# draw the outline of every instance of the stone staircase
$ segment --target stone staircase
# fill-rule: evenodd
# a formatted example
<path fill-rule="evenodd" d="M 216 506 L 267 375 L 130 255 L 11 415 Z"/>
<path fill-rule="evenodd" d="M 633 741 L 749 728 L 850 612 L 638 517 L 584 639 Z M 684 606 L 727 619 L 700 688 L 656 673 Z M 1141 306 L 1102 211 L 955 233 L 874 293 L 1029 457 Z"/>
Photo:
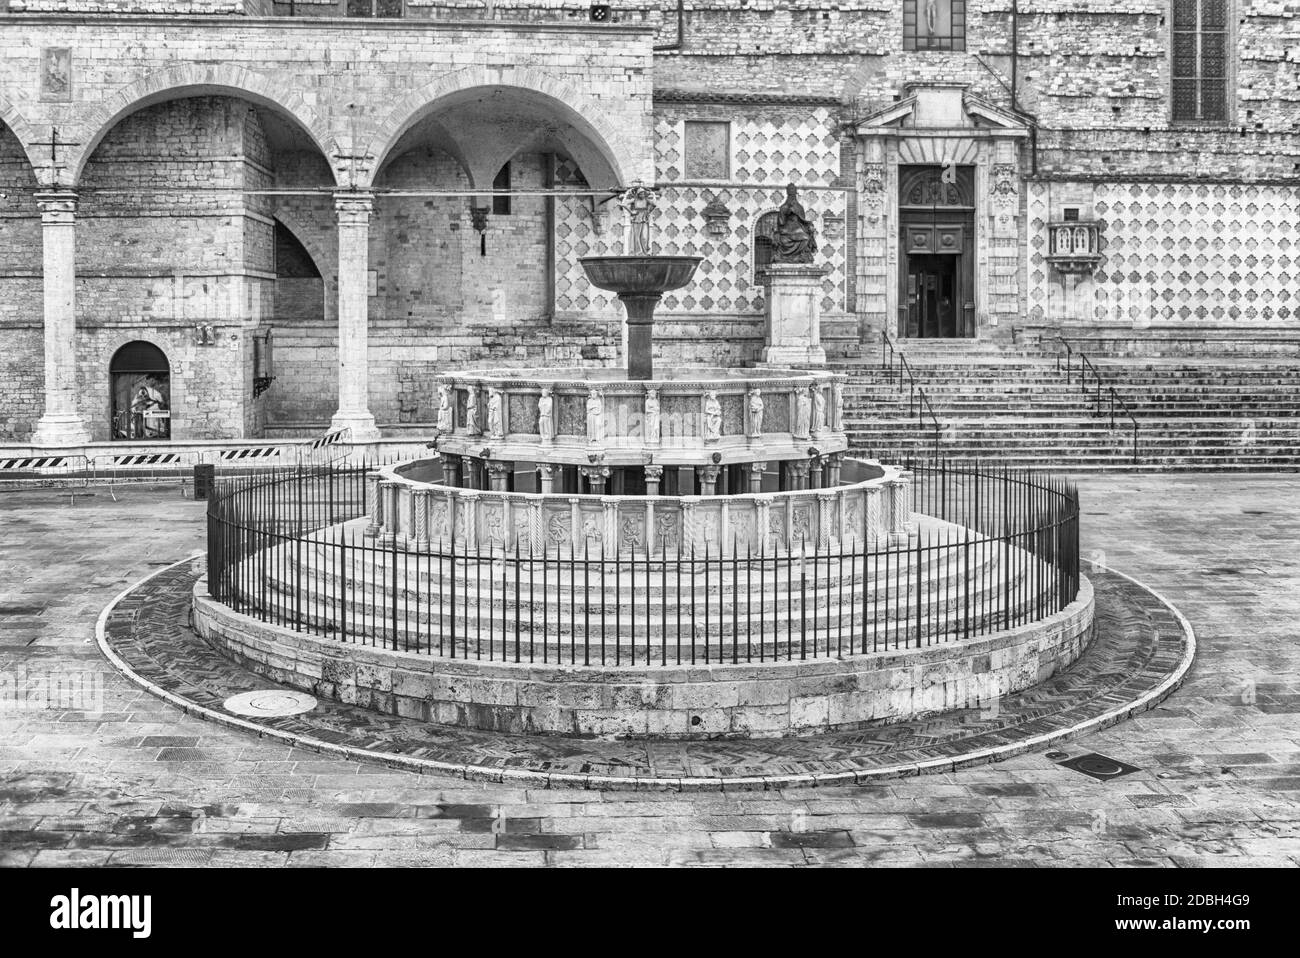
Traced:
<path fill-rule="evenodd" d="M 1300 467 L 1300 362 L 1274 354 L 1207 358 L 1140 356 L 1089 357 L 1104 381 L 1098 417 L 1098 395 L 1091 375 L 1087 395 L 1080 386 L 1077 357 L 1069 380 L 1050 343 L 1002 347 L 975 342 L 898 342 L 939 421 L 937 452 L 952 459 L 992 459 L 1015 467 L 1078 470 L 1290 470 Z M 845 425 L 853 450 L 888 462 L 936 453 L 936 432 L 928 414 L 920 414 L 906 378 L 882 368 L 880 346 L 841 350 L 830 366 L 851 376 L 845 395 Z M 1112 425 L 1109 385 L 1129 404 L 1132 420 L 1117 404 Z"/>

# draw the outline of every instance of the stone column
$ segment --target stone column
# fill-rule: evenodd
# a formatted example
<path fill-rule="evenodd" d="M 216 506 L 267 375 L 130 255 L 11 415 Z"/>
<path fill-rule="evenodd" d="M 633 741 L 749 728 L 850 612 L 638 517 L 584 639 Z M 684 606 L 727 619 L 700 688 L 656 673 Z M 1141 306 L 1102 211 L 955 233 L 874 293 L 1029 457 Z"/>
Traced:
<path fill-rule="evenodd" d="M 644 468 L 646 491 L 646 495 L 651 496 L 656 496 L 660 495 L 660 486 L 664 467 L 661 465 L 646 465 Z"/>
<path fill-rule="evenodd" d="M 795 491 L 807 489 L 810 464 L 808 460 L 794 460 L 784 463 L 787 477 L 787 491 Z"/>
<path fill-rule="evenodd" d="M 844 455 L 843 453 L 834 453 L 827 457 L 827 477 L 826 484 L 830 487 L 835 487 L 841 485 L 841 472 Z"/>
<path fill-rule="evenodd" d="M 508 462 L 488 462 L 486 467 L 489 474 L 489 489 L 501 492 L 507 491 L 509 476 L 512 470 L 512 464 Z"/>
<path fill-rule="evenodd" d="M 601 466 L 580 467 L 579 472 L 587 478 L 591 486 L 591 495 L 603 495 L 606 483 L 611 474 L 611 467 Z"/>
<path fill-rule="evenodd" d="M 380 532 L 380 545 L 388 547 L 395 545 L 398 524 L 397 505 L 397 482 L 385 480 L 379 483 L 380 498 L 382 502 L 382 522 Z"/>
<path fill-rule="evenodd" d="M 553 493 L 555 466 L 551 464 L 539 464 L 538 469 L 540 480 L 540 486 L 542 494 L 548 494 Z"/>
<path fill-rule="evenodd" d="M 383 505 L 380 490 L 380 477 L 376 472 L 366 475 L 366 487 L 365 487 L 368 521 L 363 533 L 364 537 L 373 538 L 378 535 L 383 523 Z"/>
<path fill-rule="evenodd" d="M 368 225 L 373 205 L 373 196 L 368 193 L 339 192 L 334 195 L 338 222 L 338 306 L 339 406 L 331 421 L 331 429 L 350 428 L 353 443 L 371 442 L 379 440 L 379 433 L 368 407 Z"/>
<path fill-rule="evenodd" d="M 67 446 L 90 442 L 90 432 L 77 409 L 78 393 L 76 354 L 75 286 L 75 217 L 77 194 L 70 192 L 37 193 L 36 200 L 42 211 L 43 262 L 44 371 L 44 412 L 35 427 L 31 441 L 36 446 Z"/>
<path fill-rule="evenodd" d="M 716 494 L 716 486 L 721 470 L 720 466 L 715 465 L 711 466 L 699 467 L 701 486 L 701 494 L 705 496 L 711 496 Z"/>
<path fill-rule="evenodd" d="M 761 492 L 762 481 L 764 473 L 767 467 L 767 463 L 763 462 L 754 462 L 749 465 L 749 485 L 751 493 L 757 493 Z"/>
<path fill-rule="evenodd" d="M 412 493 L 414 497 L 413 516 L 413 529 L 409 537 L 410 545 L 415 551 L 422 552 L 427 551 L 430 543 L 429 530 L 429 500 L 432 493 L 428 490 L 417 490 Z"/>
<path fill-rule="evenodd" d="M 444 485 L 455 487 L 459 485 L 460 471 L 460 457 L 456 455 L 441 453 L 439 455 L 442 464 L 443 482 Z"/>

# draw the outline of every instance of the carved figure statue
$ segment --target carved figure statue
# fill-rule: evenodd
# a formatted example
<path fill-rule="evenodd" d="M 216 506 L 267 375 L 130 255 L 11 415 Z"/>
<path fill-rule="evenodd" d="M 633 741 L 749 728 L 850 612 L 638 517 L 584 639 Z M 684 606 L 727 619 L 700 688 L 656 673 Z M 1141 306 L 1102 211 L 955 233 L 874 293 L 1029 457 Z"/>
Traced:
<path fill-rule="evenodd" d="M 538 403 L 538 430 L 542 441 L 549 441 L 553 439 L 555 434 L 554 419 L 554 402 L 552 389 L 548 387 L 543 387 Z"/>
<path fill-rule="evenodd" d="M 436 426 L 439 433 L 451 433 L 453 428 L 452 390 L 448 384 L 440 384 L 438 388 L 439 396 L 439 405 L 437 415 Z"/>
<path fill-rule="evenodd" d="M 754 389 L 749 391 L 748 401 L 750 418 L 748 435 L 752 438 L 761 437 L 764 411 L 764 402 L 760 390 Z"/>
<path fill-rule="evenodd" d="M 774 261 L 780 263 L 811 263 L 817 248 L 814 227 L 808 219 L 804 208 L 797 198 L 796 185 L 788 184 L 785 201 L 778 210 L 775 237 Z"/>
<path fill-rule="evenodd" d="M 650 253 L 650 221 L 655 205 L 655 194 L 652 188 L 646 187 L 639 181 L 621 195 L 619 202 L 628 215 L 630 224 L 629 233 L 628 251 L 630 255 Z"/>
<path fill-rule="evenodd" d="M 826 400 L 824 390 L 815 385 L 810 387 L 812 402 L 811 436 L 818 436 L 824 431 L 826 424 Z"/>
<path fill-rule="evenodd" d="M 843 430 L 843 382 L 837 379 L 832 381 L 832 397 L 830 426 L 837 431 Z"/>
<path fill-rule="evenodd" d="M 592 389 L 588 394 L 586 402 L 586 421 L 588 441 L 594 443 L 602 441 L 605 435 L 604 428 L 604 400 L 602 392 Z"/>
<path fill-rule="evenodd" d="M 487 407 L 487 430 L 490 437 L 495 438 L 500 438 L 504 436 L 504 424 L 502 402 L 502 396 L 499 390 L 489 388 Z"/>
<path fill-rule="evenodd" d="M 710 390 L 706 393 L 704 405 L 704 442 L 717 442 L 722 436 L 722 410 L 716 390 Z"/>
<path fill-rule="evenodd" d="M 796 438 L 806 438 L 810 437 L 811 419 L 811 397 L 808 390 L 799 389 L 796 396 L 796 419 L 793 434 Z"/>
<path fill-rule="evenodd" d="M 645 413 L 644 431 L 646 443 L 659 443 L 661 434 L 661 423 L 660 402 L 657 389 L 650 387 L 646 390 L 644 405 Z"/>
<path fill-rule="evenodd" d="M 479 389 L 477 385 L 473 385 L 467 390 L 466 411 L 466 429 L 471 434 L 480 434 L 479 415 Z"/>

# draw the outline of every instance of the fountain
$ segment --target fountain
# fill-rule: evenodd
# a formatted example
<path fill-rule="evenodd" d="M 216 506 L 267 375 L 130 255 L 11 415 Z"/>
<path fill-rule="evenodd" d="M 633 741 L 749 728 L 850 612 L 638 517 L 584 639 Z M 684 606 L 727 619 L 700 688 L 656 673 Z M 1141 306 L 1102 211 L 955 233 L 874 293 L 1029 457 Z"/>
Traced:
<path fill-rule="evenodd" d="M 1077 658 L 1091 631 L 1091 593 L 1078 577 L 1077 500 L 1065 486 L 936 466 L 915 470 L 847 456 L 842 375 L 810 369 L 677 367 L 656 376 L 652 364 L 654 310 L 663 293 L 689 285 L 700 258 L 655 255 L 648 239 L 654 192 L 638 184 L 622 196 L 632 223 L 628 255 L 583 258 L 592 285 L 618 293 L 629 324 L 626 368 L 486 369 L 439 373 L 436 454 L 365 473 L 364 501 L 338 523 L 336 503 L 358 500 L 329 486 L 329 516 L 289 541 L 278 524 L 265 531 L 239 518 L 244 510 L 320 493 L 320 477 L 301 477 L 287 500 L 249 491 L 251 505 L 224 499 L 209 561 L 211 595 L 195 596 L 195 622 L 204 635 L 241 661 L 276 664 L 273 677 L 313 692 L 432 722 L 508 733 L 686 738 L 809 734 L 965 707 L 1034 683 Z M 799 206 L 789 245 L 808 258 L 816 247 Z"/>

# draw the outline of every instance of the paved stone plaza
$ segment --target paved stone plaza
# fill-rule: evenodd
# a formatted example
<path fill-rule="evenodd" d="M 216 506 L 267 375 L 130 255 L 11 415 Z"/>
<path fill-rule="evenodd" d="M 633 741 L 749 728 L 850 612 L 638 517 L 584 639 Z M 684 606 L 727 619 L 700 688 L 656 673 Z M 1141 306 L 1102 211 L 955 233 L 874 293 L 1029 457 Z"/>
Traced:
<path fill-rule="evenodd" d="M 1160 476 L 1082 478 L 1085 556 L 1136 576 L 1172 600 L 1193 621 L 1200 645 L 1187 684 L 1153 712 L 1062 746 L 1070 755 L 1094 751 L 1137 766 L 1138 771 L 1104 783 L 1060 765 L 1038 750 L 992 766 L 861 786 L 730 793 L 626 792 L 517 788 L 407 772 L 297 750 L 192 718 L 127 682 L 104 660 L 94 641 L 95 619 L 115 595 L 144 576 L 202 548 L 204 508 L 172 486 L 98 489 L 74 497 L 50 490 L 6 493 L 0 507 L 0 645 L 6 689 L 40 687 L 47 676 L 79 676 L 83 691 L 102 691 L 102 712 L 10 709 L 0 713 L 0 864 L 414 865 L 419 864 L 934 864 L 1293 865 L 1300 862 L 1300 709 L 1294 629 L 1297 564 L 1290 547 L 1300 529 L 1293 505 L 1300 483 L 1294 477 Z"/>

